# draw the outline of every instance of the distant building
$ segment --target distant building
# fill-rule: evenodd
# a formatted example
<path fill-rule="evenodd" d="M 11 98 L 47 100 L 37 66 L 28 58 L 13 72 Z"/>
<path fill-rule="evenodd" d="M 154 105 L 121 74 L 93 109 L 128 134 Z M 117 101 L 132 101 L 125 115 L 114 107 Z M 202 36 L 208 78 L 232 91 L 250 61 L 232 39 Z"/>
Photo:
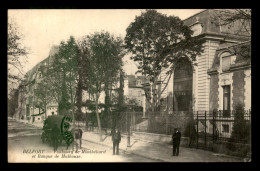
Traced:
<path fill-rule="evenodd" d="M 34 92 L 37 87 L 37 84 L 41 82 L 42 78 L 42 74 L 43 70 L 47 68 L 47 64 L 48 66 L 52 61 L 53 63 L 53 55 L 58 52 L 58 48 L 57 46 L 53 46 L 50 51 L 49 57 L 45 59 L 39 63 L 26 73 L 24 84 L 19 85 L 19 95 L 18 99 L 19 99 L 17 114 L 19 117 L 19 119 L 27 119 L 30 123 L 37 122 L 42 122 L 45 118 L 45 109 L 37 107 L 37 105 L 34 105 L 37 101 L 38 100 L 35 95 Z M 47 104 L 46 108 L 47 108 L 46 116 L 53 115 L 57 115 L 58 103 L 54 101 L 48 101 Z"/>
<path fill-rule="evenodd" d="M 145 99 L 143 85 L 145 82 L 145 77 L 143 76 L 130 75 L 126 75 L 124 82 L 124 95 L 125 95 L 127 99 L 133 99 L 137 102 L 138 106 L 142 106 L 142 108 L 145 104 L 144 101 Z"/>

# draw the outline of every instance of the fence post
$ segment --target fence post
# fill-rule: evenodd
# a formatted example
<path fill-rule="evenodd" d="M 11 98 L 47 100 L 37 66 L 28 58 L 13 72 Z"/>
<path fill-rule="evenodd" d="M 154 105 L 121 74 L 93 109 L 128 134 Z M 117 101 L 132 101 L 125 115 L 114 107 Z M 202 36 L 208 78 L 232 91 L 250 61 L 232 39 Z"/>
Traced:
<path fill-rule="evenodd" d="M 215 117 L 214 119 L 215 115 L 215 110 L 213 110 L 213 136 L 212 140 L 214 144 L 215 138 Z"/>
<path fill-rule="evenodd" d="M 130 129 L 131 119 L 130 121 L 131 117 L 131 113 L 129 112 L 127 112 L 127 147 L 130 147 Z"/>
<path fill-rule="evenodd" d="M 196 145 L 197 150 L 198 148 L 198 143 L 199 135 L 198 126 L 199 122 L 198 117 L 198 110 L 197 113 L 197 132 Z"/>
<path fill-rule="evenodd" d="M 204 144 L 206 149 L 206 140 L 207 142 L 206 133 L 206 125 L 207 127 L 206 122 L 206 110 L 205 113 L 205 120 L 204 133 Z"/>

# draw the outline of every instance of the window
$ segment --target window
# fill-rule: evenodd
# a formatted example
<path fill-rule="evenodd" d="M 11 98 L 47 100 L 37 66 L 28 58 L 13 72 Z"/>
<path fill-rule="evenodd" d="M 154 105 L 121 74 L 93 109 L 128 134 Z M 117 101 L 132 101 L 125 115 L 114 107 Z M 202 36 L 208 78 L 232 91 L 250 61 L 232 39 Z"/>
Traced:
<path fill-rule="evenodd" d="M 229 133 L 229 125 L 225 124 L 222 124 L 222 132 L 225 133 Z"/>
<path fill-rule="evenodd" d="M 226 52 L 221 55 L 222 61 L 222 71 L 228 71 L 230 69 L 231 61 L 231 54 L 227 52 Z M 234 60 L 232 60 L 232 63 L 234 63 Z"/>
<path fill-rule="evenodd" d="M 229 117 L 230 115 L 230 85 L 225 85 L 227 86 L 223 86 L 223 117 Z"/>

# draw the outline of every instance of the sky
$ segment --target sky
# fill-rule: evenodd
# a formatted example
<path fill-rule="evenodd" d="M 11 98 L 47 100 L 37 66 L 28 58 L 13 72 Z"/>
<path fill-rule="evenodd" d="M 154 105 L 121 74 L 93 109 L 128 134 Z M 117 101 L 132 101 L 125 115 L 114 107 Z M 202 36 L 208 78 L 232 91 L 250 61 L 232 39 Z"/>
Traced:
<path fill-rule="evenodd" d="M 23 70 L 25 73 L 42 60 L 48 57 L 50 49 L 53 45 L 59 45 L 61 41 L 66 41 L 70 36 L 74 36 L 77 39 L 92 33 L 102 31 L 107 31 L 116 36 L 124 37 L 126 34 L 126 29 L 130 23 L 134 21 L 135 17 L 140 15 L 146 9 L 106 9 L 98 10 L 94 9 L 82 10 L 84 9 L 76 10 L 62 10 L 32 9 L 28 10 L 21 9 L 17 10 L 8 10 L 8 20 L 10 19 L 14 20 L 23 36 L 23 40 L 22 41 L 25 46 L 30 49 L 27 61 Z M 203 10 L 204 9 L 157 9 L 158 12 L 168 15 L 173 15 L 177 16 L 181 19 L 185 19 Z M 124 69 L 127 74 L 135 74 L 137 69 L 136 65 L 127 55 L 124 59 Z"/>

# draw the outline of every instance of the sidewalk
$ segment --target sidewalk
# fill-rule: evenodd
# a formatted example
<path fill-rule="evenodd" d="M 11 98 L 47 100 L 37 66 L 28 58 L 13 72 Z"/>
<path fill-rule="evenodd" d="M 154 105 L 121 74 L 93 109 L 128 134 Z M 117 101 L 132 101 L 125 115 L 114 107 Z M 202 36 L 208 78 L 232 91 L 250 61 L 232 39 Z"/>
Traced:
<path fill-rule="evenodd" d="M 21 122 L 29 125 L 32 126 L 40 128 L 43 128 L 43 122 L 34 122 L 33 125 L 30 121 L 29 123 L 28 120 L 16 120 L 17 122 Z"/>
<path fill-rule="evenodd" d="M 130 153 L 147 158 L 151 159 L 156 160 L 159 162 L 243 162 L 243 159 L 231 156 L 227 156 L 214 153 L 209 151 L 205 151 L 200 149 L 196 149 L 180 147 L 180 152 L 179 156 L 172 156 L 172 146 L 170 145 L 160 144 L 158 143 L 146 142 L 142 140 L 137 139 L 131 136 L 130 145 L 132 146 L 128 147 L 127 146 L 127 139 L 126 135 L 122 135 L 121 142 L 119 147 L 120 151 L 120 153 Z M 103 141 L 101 143 L 99 135 L 92 132 L 84 132 L 82 138 L 83 139 L 90 142 L 93 142 L 100 145 L 112 148 L 112 143 L 111 136 L 109 136 L 103 135 L 102 137 Z"/>

